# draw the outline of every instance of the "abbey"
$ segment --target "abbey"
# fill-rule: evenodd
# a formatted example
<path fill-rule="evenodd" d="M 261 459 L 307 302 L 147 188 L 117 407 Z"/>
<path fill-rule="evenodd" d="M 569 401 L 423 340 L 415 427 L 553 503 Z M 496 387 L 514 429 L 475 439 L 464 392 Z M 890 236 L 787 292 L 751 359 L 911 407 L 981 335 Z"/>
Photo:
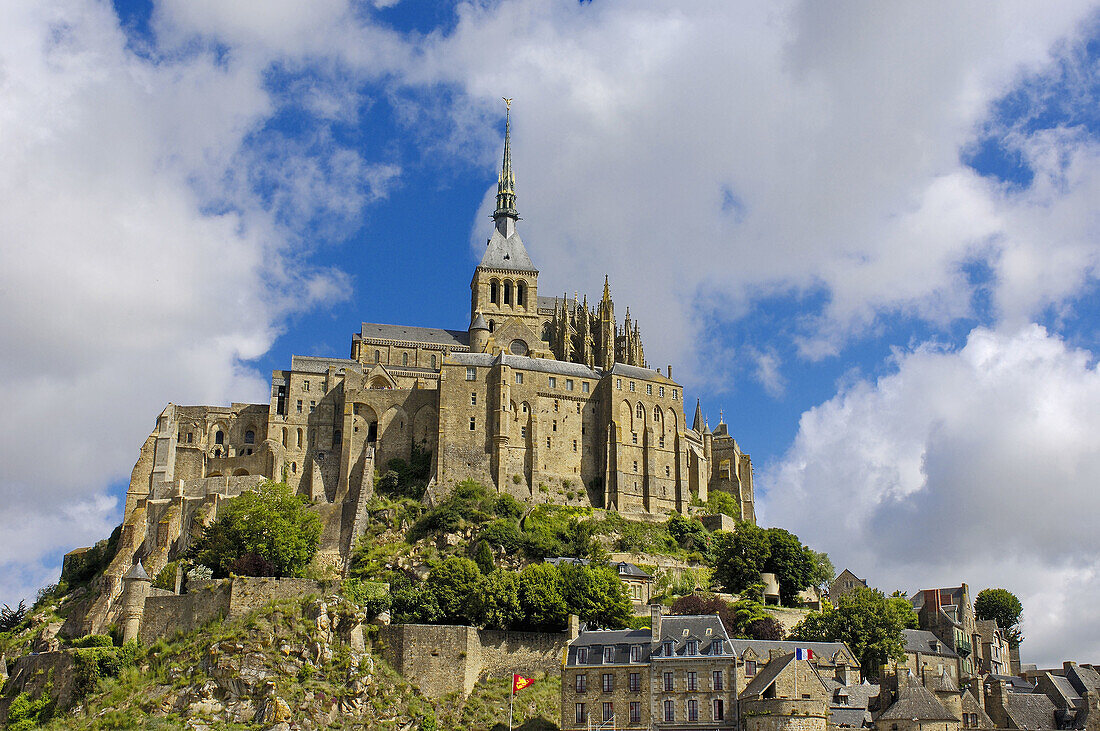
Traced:
<path fill-rule="evenodd" d="M 321 555 L 341 568 L 363 526 L 376 475 L 394 458 L 409 459 L 415 448 L 431 454 L 432 477 L 426 500 L 438 500 L 461 480 L 474 479 L 524 501 L 590 506 L 642 517 L 684 511 L 716 489 L 730 493 L 740 507 L 741 518 L 755 520 L 751 462 L 721 422 L 712 433 L 696 404 L 690 428 L 685 418 L 683 389 L 668 369 L 651 369 L 646 362 L 640 330 L 629 314 L 619 323 L 607 278 L 599 301 L 539 295 L 539 274 L 520 236 L 510 149 L 510 130 L 507 126 L 492 229 L 483 256 L 473 272 L 468 330 L 367 323 L 352 338 L 349 358 L 293 356 L 289 369 L 273 372 L 270 403 L 224 407 L 167 405 L 143 447 L 129 486 L 119 563 L 119 576 L 138 558 L 153 573 L 184 550 L 194 527 L 214 519 L 220 502 L 265 479 L 283 480 L 311 500 L 326 524 Z"/>

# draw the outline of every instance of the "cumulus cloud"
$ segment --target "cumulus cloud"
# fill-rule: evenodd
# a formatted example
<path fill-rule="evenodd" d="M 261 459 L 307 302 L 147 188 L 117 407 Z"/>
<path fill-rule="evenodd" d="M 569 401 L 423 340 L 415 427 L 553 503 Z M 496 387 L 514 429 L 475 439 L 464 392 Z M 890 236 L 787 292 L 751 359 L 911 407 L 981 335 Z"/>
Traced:
<path fill-rule="evenodd" d="M 262 199 L 234 181 L 248 133 L 273 111 L 256 68 L 219 61 L 213 54 L 198 53 L 172 61 L 155 62 L 133 55 L 108 4 L 77 2 L 5 3 L 0 11 L 0 224 L 0 311 L 0 371 L 8 390 L 4 420 L 0 424 L 0 602 L 26 595 L 56 569 L 56 553 L 108 536 L 120 509 L 108 486 L 127 479 L 138 450 L 164 403 L 217 403 L 268 399 L 265 377 L 245 364 L 267 350 L 287 314 L 348 292 L 344 274 L 311 268 L 287 246 L 294 234 Z M 309 174 L 298 205 L 327 196 L 332 174 Z M 333 155 L 336 181 L 364 171 L 362 162 Z M 381 170 L 379 186 L 392 174 Z"/>
<path fill-rule="evenodd" d="M 969 582 L 974 592 L 988 586 L 1005 586 L 1020 596 L 1027 612 L 1025 656 L 1042 664 L 1059 663 L 1062 657 L 1089 656 L 1100 649 L 1100 541 L 1087 518 L 1100 508 L 1100 449 L 1094 435 L 1100 431 L 1100 372 L 1091 353 L 1075 349 L 1037 325 L 1011 330 L 974 329 L 963 348 L 953 350 L 930 344 L 894 353 L 894 372 L 875 380 L 860 379 L 842 387 L 834 398 L 802 414 L 796 439 L 782 459 L 765 469 L 760 482 L 769 486 L 761 510 L 766 523 L 783 525 L 830 554 L 839 568 L 847 567 L 884 589 L 918 589 Z"/>

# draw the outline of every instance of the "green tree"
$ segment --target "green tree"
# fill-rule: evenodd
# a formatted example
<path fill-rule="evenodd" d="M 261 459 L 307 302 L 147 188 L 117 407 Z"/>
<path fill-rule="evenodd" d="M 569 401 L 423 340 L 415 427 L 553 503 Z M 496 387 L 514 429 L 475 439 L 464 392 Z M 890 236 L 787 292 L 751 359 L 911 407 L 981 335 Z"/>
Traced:
<path fill-rule="evenodd" d="M 505 630 L 523 624 L 523 609 L 520 604 L 516 573 L 504 570 L 497 570 L 482 578 L 475 603 L 478 622 L 487 628 Z"/>
<path fill-rule="evenodd" d="M 321 534 L 321 524 L 317 515 L 308 508 L 308 500 L 291 492 L 287 485 L 267 481 L 254 490 L 245 492 L 229 501 L 218 517 L 191 546 L 188 555 L 195 563 L 210 568 L 215 577 L 225 577 L 232 563 L 246 554 L 255 554 L 271 564 L 275 576 L 301 576 L 317 551 Z"/>
<path fill-rule="evenodd" d="M 474 560 L 482 574 L 488 574 L 494 571 L 495 567 L 489 543 L 483 540 L 478 540 L 474 553 Z"/>
<path fill-rule="evenodd" d="M 426 584 L 412 579 L 403 573 L 397 572 L 390 575 L 389 579 L 392 601 L 392 613 L 394 623 L 425 623 L 430 624 L 440 622 L 443 616 L 433 592 L 429 590 Z"/>
<path fill-rule="evenodd" d="M 595 627 L 614 629 L 626 627 L 632 616 L 632 605 L 625 586 L 616 571 L 605 565 L 570 565 L 561 566 L 563 598 L 569 613 L 577 614 L 581 621 Z"/>
<path fill-rule="evenodd" d="M 770 544 L 768 536 L 764 530 L 748 522 L 739 522 L 735 532 L 718 531 L 714 534 L 715 546 L 715 579 L 733 593 L 737 593 L 749 585 L 759 582 L 760 576 L 770 558 Z"/>
<path fill-rule="evenodd" d="M 858 657 L 864 677 L 877 677 L 881 667 L 891 660 L 904 661 L 905 656 L 902 629 L 916 627 L 917 617 L 911 606 L 903 598 L 887 598 L 881 591 L 861 587 L 841 597 L 837 608 L 819 612 L 813 612 L 791 630 L 790 639 L 804 641 L 845 641 Z"/>
<path fill-rule="evenodd" d="M 720 513 L 731 517 L 737 520 L 741 519 L 741 510 L 739 502 L 728 493 L 716 490 L 711 490 L 708 494 L 708 498 L 706 504 L 708 510 L 712 513 Z"/>
<path fill-rule="evenodd" d="M 1011 592 L 1002 588 L 988 588 L 979 592 L 974 603 L 975 613 L 978 619 L 987 620 L 995 620 L 1005 633 L 1007 639 L 1012 647 L 1018 646 L 1023 639 L 1021 628 L 1019 622 L 1023 609 L 1022 602 Z"/>
<path fill-rule="evenodd" d="M 797 536 L 781 528 L 769 528 L 764 531 L 768 541 L 768 557 L 764 562 L 764 571 L 774 573 L 779 583 L 781 600 L 784 605 L 789 606 L 794 604 L 798 593 L 810 586 L 818 574 L 816 553 L 802 545 Z"/>
<path fill-rule="evenodd" d="M 522 569 L 517 578 L 517 591 L 524 618 L 524 623 L 528 628 L 552 630 L 560 629 L 566 623 L 568 611 L 562 592 L 562 577 L 558 568 L 550 564 L 530 564 Z"/>
<path fill-rule="evenodd" d="M 710 534 L 698 518 L 685 516 L 678 513 L 671 513 L 667 522 L 667 528 L 670 535 L 680 547 L 690 551 L 698 551 L 705 552 L 710 548 Z"/>
<path fill-rule="evenodd" d="M 831 583 L 836 576 L 836 570 L 827 553 L 823 552 L 818 552 L 808 549 L 813 557 L 814 567 L 812 573 L 810 585 L 821 588 L 825 587 Z"/>
<path fill-rule="evenodd" d="M 463 557 L 451 556 L 429 571 L 428 584 L 430 592 L 434 597 L 441 614 L 441 621 L 445 623 L 470 623 L 476 619 L 475 603 L 482 576 L 477 564 L 471 560 Z"/>

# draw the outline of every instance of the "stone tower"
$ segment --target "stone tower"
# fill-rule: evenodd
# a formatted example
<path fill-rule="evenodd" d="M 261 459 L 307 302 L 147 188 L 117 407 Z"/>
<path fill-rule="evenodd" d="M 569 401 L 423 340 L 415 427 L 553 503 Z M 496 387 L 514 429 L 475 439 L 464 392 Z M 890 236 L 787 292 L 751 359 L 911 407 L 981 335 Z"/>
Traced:
<path fill-rule="evenodd" d="M 537 300 L 537 287 L 538 271 L 533 264 L 516 229 L 516 223 L 519 219 L 515 204 L 516 198 L 510 151 L 510 108 L 506 120 L 506 131 L 502 167 L 499 176 L 495 210 L 493 214 L 494 229 L 480 264 L 476 267 L 472 281 L 471 322 L 480 314 L 485 318 L 491 335 L 505 320 L 519 320 L 537 334 L 541 331 Z"/>

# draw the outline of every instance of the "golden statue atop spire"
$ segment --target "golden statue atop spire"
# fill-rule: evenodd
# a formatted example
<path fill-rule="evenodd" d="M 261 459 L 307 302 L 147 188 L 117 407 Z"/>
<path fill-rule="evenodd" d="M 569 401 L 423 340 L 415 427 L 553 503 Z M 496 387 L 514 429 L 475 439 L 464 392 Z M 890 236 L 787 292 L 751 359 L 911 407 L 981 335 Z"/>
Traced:
<path fill-rule="evenodd" d="M 502 97 L 502 98 L 506 103 L 506 108 L 509 112 L 510 110 L 510 104 L 512 100 L 512 98 Z"/>

